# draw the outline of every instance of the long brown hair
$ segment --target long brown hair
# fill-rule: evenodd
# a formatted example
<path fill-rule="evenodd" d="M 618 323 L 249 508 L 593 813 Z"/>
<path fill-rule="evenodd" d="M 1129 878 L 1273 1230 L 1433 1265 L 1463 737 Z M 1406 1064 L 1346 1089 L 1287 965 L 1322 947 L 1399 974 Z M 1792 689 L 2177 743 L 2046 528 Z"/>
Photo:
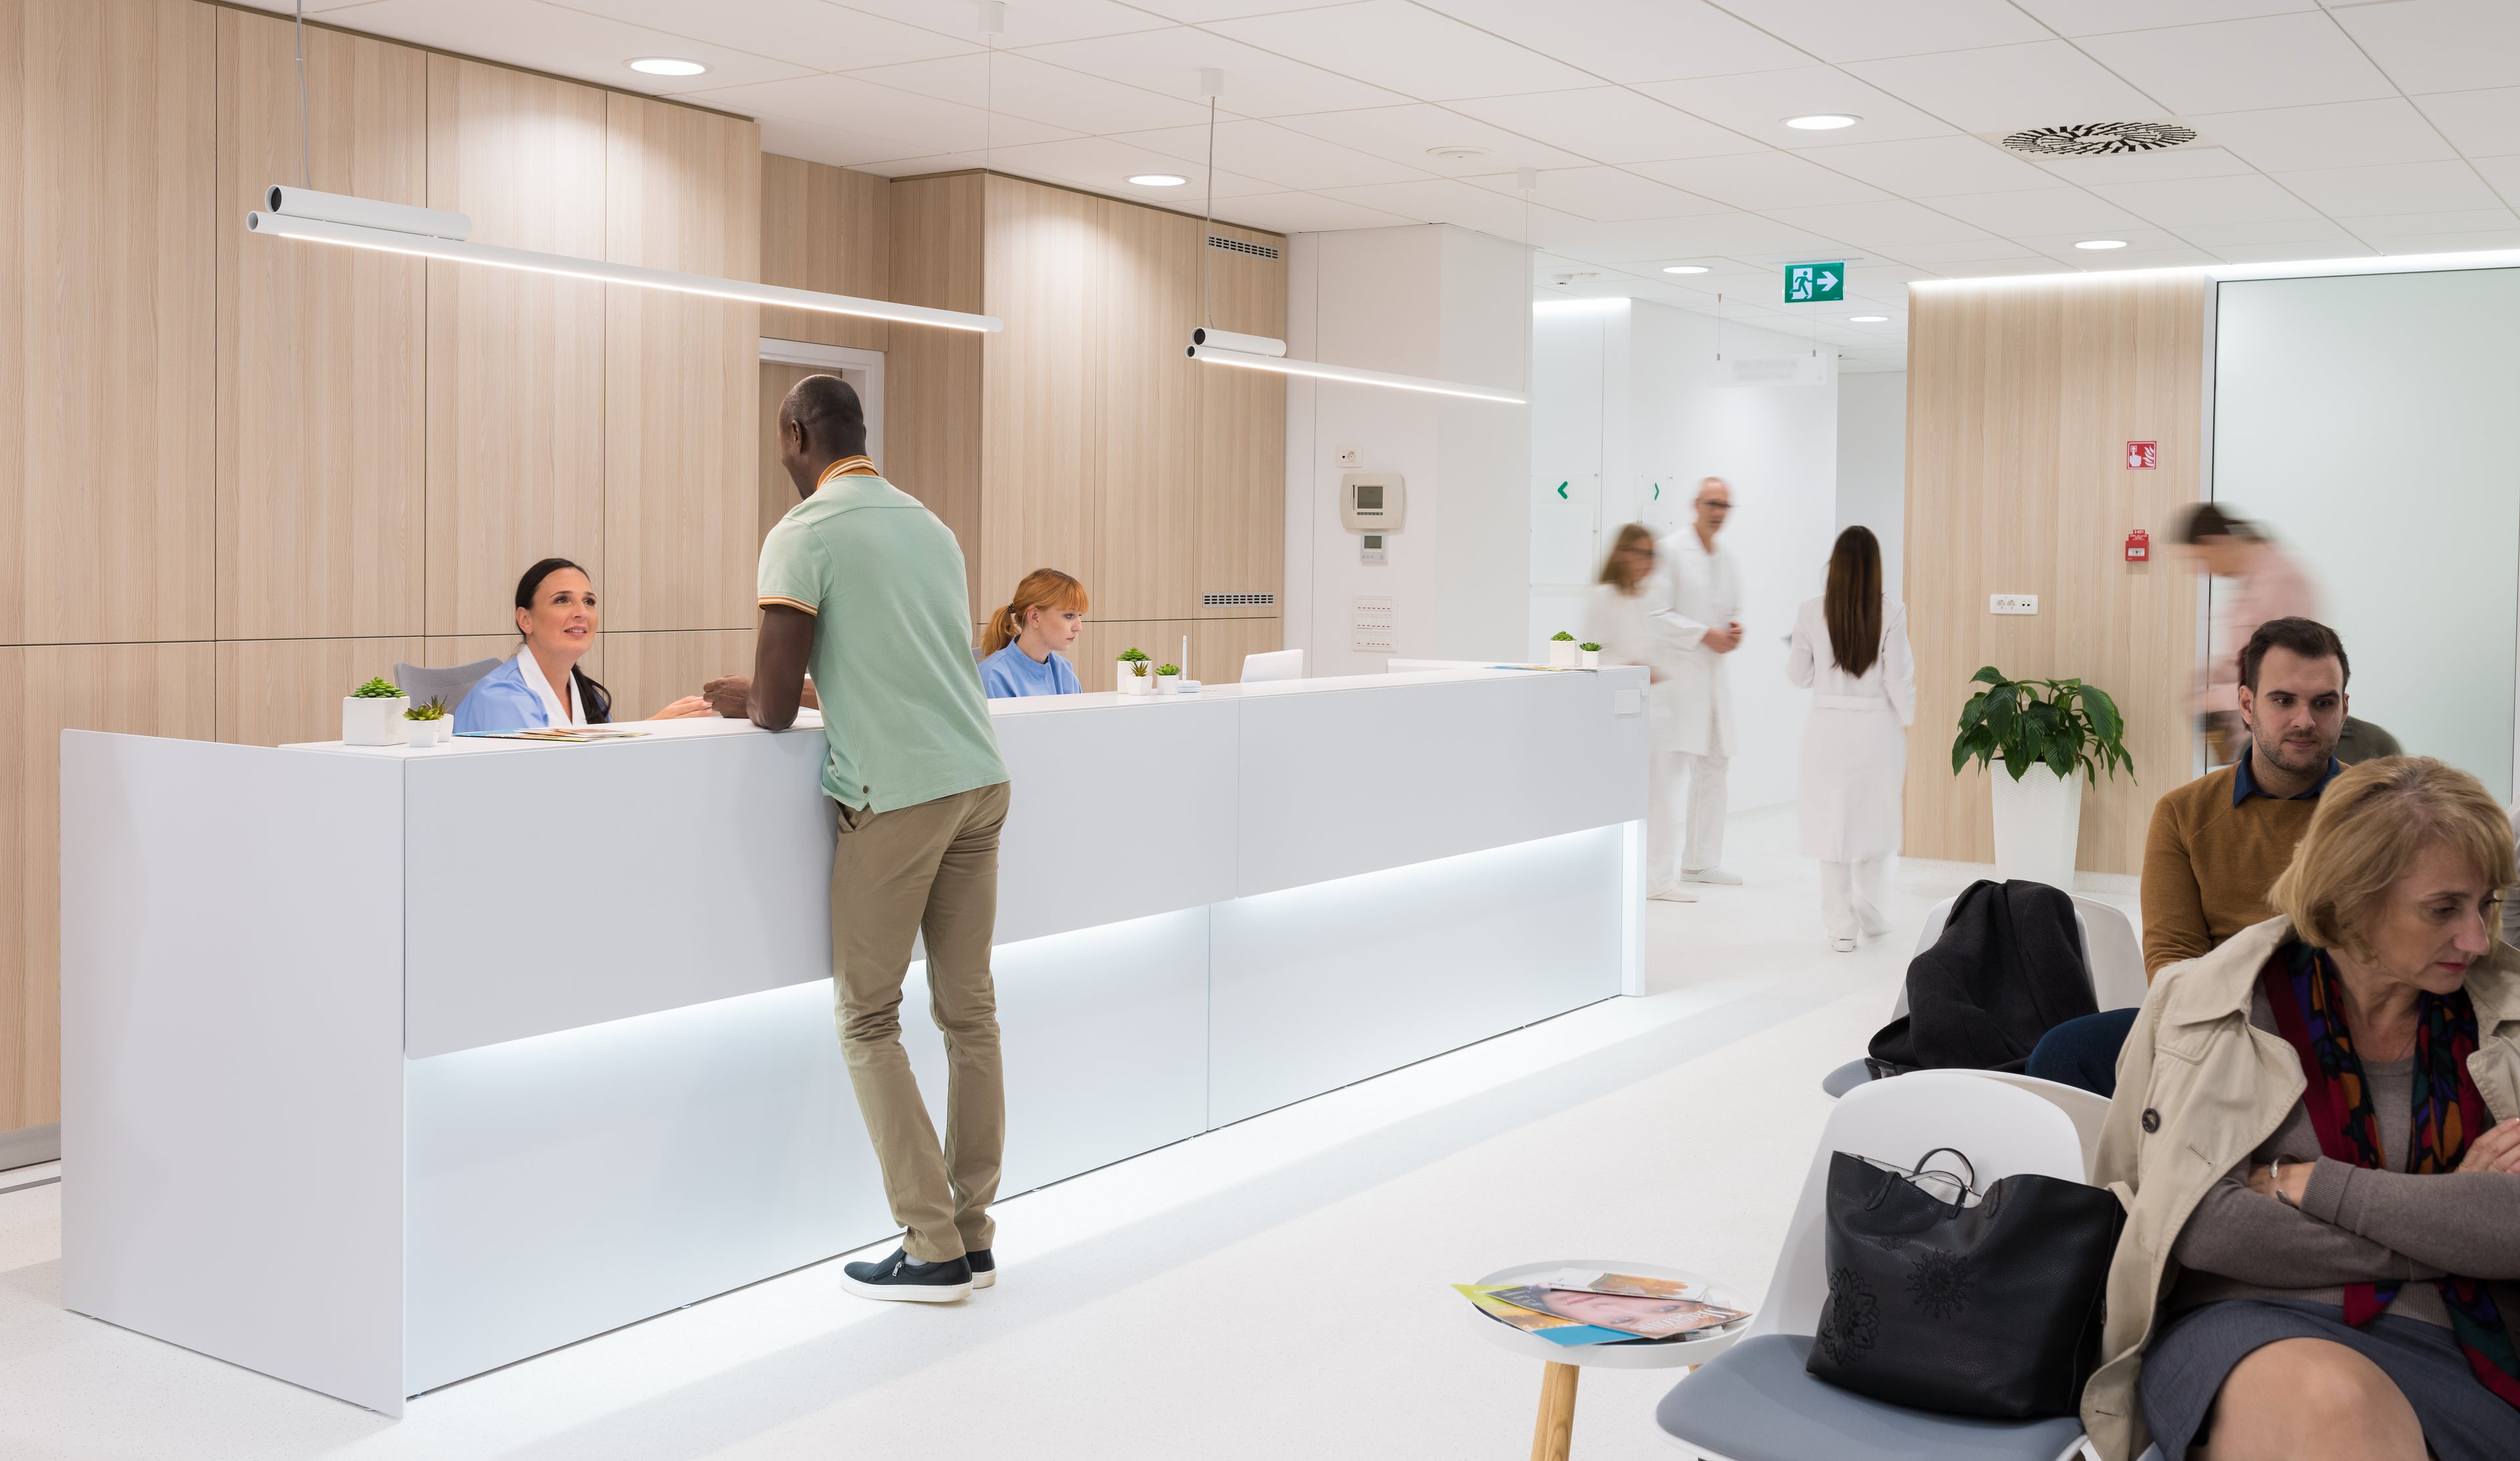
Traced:
<path fill-rule="evenodd" d="M 1632 522 L 1620 527 L 1610 552 L 1605 557 L 1598 580 L 1600 584 L 1610 586 L 1627 595 L 1633 595 L 1642 579 L 1624 580 L 1620 577 L 1621 552 L 1642 543 L 1650 553 L 1655 544 L 1651 530 L 1640 522 Z"/>
<path fill-rule="evenodd" d="M 1033 608 L 1085 613 L 1091 602 L 1079 580 L 1063 572 L 1049 568 L 1038 568 L 1028 573 L 1019 583 L 1010 603 L 995 611 L 985 629 L 981 647 L 983 656 L 996 653 L 1018 637 Z"/>
<path fill-rule="evenodd" d="M 1878 659 L 1883 630 L 1882 570 L 1878 542 L 1868 528 L 1858 525 L 1845 528 L 1835 541 L 1828 567 L 1824 602 L 1824 619 L 1831 642 L 1833 664 L 1860 679 Z"/>

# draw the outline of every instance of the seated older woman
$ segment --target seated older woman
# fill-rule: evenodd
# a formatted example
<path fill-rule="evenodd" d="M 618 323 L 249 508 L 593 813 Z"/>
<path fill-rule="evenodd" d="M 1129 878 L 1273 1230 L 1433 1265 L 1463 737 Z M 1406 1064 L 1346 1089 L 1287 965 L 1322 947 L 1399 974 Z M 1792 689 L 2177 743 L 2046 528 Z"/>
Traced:
<path fill-rule="evenodd" d="M 2083 1417 L 2102 1457 L 2130 1461 L 2150 1438 L 2168 1461 L 2337 1458 L 2469 1461 L 2520 1456 L 2520 955 L 2495 938 L 2497 895 L 2515 881 L 2512 825 L 2475 777 L 2431 759 L 2388 758 L 2354 767 L 2334 778 L 2270 901 L 2279 915 L 2157 977 L 2123 1053 L 2093 1180 L 2122 1183 L 2130 1214 L 2110 1275 L 2102 1366 L 2084 1393 Z"/>

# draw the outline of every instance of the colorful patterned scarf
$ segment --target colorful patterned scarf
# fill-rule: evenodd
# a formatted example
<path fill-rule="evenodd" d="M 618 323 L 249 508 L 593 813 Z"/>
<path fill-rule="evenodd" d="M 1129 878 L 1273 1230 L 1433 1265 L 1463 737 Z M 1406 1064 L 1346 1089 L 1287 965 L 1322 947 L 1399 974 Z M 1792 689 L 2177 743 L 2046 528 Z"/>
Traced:
<path fill-rule="evenodd" d="M 2344 1019 L 2340 980 L 2329 953 L 2295 940 L 2276 952 L 2261 975 L 2280 1034 L 2296 1050 L 2309 1083 L 2303 1098 L 2324 1156 L 2362 1168 L 2386 1169 L 2370 1092 Z M 2493 1125 L 2465 1063 L 2478 1044 L 2477 1020 L 2464 989 L 2446 996 L 2420 996 L 2412 1076 L 2409 1174 L 2455 1173 L 2472 1137 Z M 2453 1274 L 2435 1281 L 2469 1364 L 2479 1381 L 2504 1401 L 2520 1408 L 2520 1350 L 2485 1283 Z M 2345 1289 L 2344 1319 L 2358 1329 L 2385 1311 L 2402 1287 L 2396 1283 L 2359 1283 Z"/>

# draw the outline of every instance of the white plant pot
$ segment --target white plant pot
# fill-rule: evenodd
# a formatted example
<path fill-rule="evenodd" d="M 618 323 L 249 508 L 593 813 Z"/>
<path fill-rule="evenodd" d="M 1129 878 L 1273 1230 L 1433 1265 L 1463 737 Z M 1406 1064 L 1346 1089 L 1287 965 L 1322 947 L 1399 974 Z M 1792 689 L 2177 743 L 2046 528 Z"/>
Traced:
<path fill-rule="evenodd" d="M 1182 677 L 1177 674 L 1168 676 L 1160 675 L 1153 677 L 1156 694 L 1172 694 L 1178 691 Z"/>
<path fill-rule="evenodd" d="M 1600 666 L 1599 655 L 1600 651 L 1593 650 L 1580 650 L 1580 668 L 1588 670 L 1598 670 Z"/>
<path fill-rule="evenodd" d="M 1576 642 L 1571 641 L 1551 641 L 1550 647 L 1552 668 L 1565 669 L 1578 668 L 1580 651 Z"/>
<path fill-rule="evenodd" d="M 1121 660 L 1115 662 L 1115 690 L 1124 693 L 1139 693 L 1146 692 L 1139 688 L 1139 678 L 1133 674 L 1137 662 Z"/>
<path fill-rule="evenodd" d="M 443 721 L 413 721 L 406 719 L 403 723 L 407 745 L 412 748 L 433 748 L 441 742 L 437 729 Z"/>
<path fill-rule="evenodd" d="M 382 698 L 364 698 L 345 696 L 342 703 L 342 740 L 349 745 L 385 746 L 405 744 L 403 713 L 411 706 L 408 697 Z"/>
<path fill-rule="evenodd" d="M 2035 765 L 2016 782 L 1999 759 L 1990 765 L 1998 878 L 2036 881 L 2071 894 L 2086 778 L 2079 767 L 2070 777 L 2059 777 L 2046 765 Z"/>
<path fill-rule="evenodd" d="M 441 745 L 450 744 L 455 736 L 453 726 L 453 717 L 451 713 L 432 722 L 436 731 L 436 743 Z"/>

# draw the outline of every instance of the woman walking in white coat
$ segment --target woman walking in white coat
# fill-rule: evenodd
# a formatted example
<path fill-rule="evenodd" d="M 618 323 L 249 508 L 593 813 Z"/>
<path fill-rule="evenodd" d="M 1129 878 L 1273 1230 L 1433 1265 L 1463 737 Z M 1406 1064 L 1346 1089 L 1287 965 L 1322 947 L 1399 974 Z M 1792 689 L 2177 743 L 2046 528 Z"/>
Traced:
<path fill-rule="evenodd" d="M 1803 854 L 1822 862 L 1822 917 L 1836 952 L 1854 952 L 1858 934 L 1880 935 L 1889 929 L 1881 912 L 1887 859 L 1897 853 L 1902 839 L 1902 792 L 1907 752 L 1906 730 L 1915 716 L 1914 674 L 1904 605 L 1884 601 L 1878 543 L 1869 529 L 1855 525 L 1840 533 L 1829 560 L 1825 594 L 1799 606 L 1786 672 L 1793 685 L 1815 690 L 1801 755 L 1798 805 Z"/>
<path fill-rule="evenodd" d="M 1601 645 L 1602 664 L 1642 665 L 1649 670 L 1651 720 L 1654 737 L 1649 756 L 1646 847 L 1648 896 L 1656 900 L 1685 903 L 1697 901 L 1680 882 L 1681 825 L 1678 795 L 1682 773 L 1679 754 L 1663 749 L 1664 724 L 1670 713 L 1663 691 L 1671 676 L 1676 653 L 1657 637 L 1651 617 L 1657 604 L 1650 592 L 1658 554 L 1653 533 L 1641 522 L 1622 526 L 1586 604 L 1584 638 Z"/>

